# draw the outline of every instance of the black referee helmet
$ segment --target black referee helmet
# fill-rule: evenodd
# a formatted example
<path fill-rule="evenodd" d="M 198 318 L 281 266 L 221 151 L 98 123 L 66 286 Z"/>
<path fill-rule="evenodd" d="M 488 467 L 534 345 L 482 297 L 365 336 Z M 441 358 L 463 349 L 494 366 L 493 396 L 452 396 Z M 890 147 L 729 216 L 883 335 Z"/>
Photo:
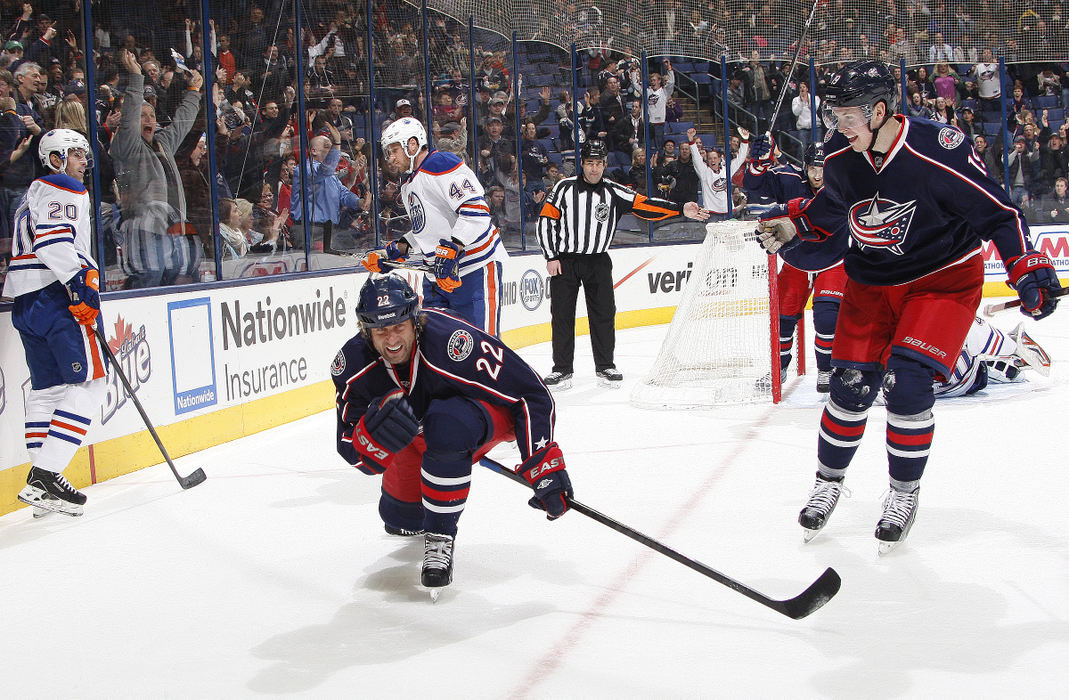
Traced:
<path fill-rule="evenodd" d="M 581 160 L 594 159 L 607 160 L 608 152 L 606 142 L 600 139 L 589 139 L 581 146 Z"/>

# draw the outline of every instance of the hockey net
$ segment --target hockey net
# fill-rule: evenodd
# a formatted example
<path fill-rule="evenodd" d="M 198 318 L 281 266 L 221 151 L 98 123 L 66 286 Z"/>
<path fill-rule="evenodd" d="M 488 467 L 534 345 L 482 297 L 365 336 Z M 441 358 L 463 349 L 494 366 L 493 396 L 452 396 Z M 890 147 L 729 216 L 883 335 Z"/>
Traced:
<path fill-rule="evenodd" d="M 756 242 L 755 221 L 731 221 L 707 224 L 707 233 L 658 355 L 646 378 L 632 390 L 632 405 L 653 409 L 698 409 L 733 404 L 778 400 L 780 384 L 778 355 L 778 307 L 775 290 L 774 261 L 764 254 Z"/>

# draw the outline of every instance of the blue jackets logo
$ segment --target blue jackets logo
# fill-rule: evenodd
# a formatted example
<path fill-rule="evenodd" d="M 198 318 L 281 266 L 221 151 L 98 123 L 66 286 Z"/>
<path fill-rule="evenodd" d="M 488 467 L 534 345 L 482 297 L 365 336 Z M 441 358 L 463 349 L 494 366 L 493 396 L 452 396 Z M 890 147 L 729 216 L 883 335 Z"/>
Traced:
<path fill-rule="evenodd" d="M 874 198 L 855 203 L 850 209 L 848 219 L 852 237 L 861 248 L 869 247 L 886 249 L 896 255 L 903 255 L 902 246 L 905 240 L 916 209 L 916 199 L 902 204 L 886 199 L 880 199 L 878 192 Z"/>

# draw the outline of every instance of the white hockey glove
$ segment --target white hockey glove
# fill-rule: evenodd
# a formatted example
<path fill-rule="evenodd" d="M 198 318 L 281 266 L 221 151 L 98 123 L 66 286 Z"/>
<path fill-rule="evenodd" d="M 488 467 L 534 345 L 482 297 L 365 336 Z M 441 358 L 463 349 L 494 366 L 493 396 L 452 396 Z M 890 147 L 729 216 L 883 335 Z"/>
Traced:
<path fill-rule="evenodd" d="M 757 235 L 758 241 L 767 253 L 772 255 L 782 250 L 790 249 L 801 242 L 797 235 L 797 229 L 790 217 L 786 216 L 765 220 L 758 221 Z"/>

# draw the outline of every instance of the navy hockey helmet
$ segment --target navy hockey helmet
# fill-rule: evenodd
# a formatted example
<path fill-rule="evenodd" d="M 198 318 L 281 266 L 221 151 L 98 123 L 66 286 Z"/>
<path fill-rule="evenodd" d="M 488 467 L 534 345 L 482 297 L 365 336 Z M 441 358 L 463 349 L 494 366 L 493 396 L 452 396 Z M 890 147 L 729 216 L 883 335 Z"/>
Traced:
<path fill-rule="evenodd" d="M 803 155 L 803 163 L 804 167 L 823 167 L 825 157 L 823 144 L 812 143 L 806 146 Z"/>
<path fill-rule="evenodd" d="M 392 274 L 369 278 L 360 290 L 356 313 L 362 329 L 377 328 L 395 325 L 416 317 L 420 308 L 419 299 L 412 287 L 402 278 Z"/>
<path fill-rule="evenodd" d="M 839 121 L 832 110 L 837 107 L 861 107 L 866 118 L 871 119 L 872 111 L 875 105 L 881 101 L 886 104 L 888 116 L 897 112 L 899 101 L 899 87 L 888 64 L 877 60 L 866 59 L 851 62 L 833 74 L 827 83 L 822 108 L 822 116 L 826 126 L 830 129 L 836 129 Z"/>
<path fill-rule="evenodd" d="M 587 140 L 582 146 L 580 153 L 581 160 L 592 159 L 596 159 L 607 160 L 608 156 L 608 149 L 605 141 L 596 138 Z"/>

